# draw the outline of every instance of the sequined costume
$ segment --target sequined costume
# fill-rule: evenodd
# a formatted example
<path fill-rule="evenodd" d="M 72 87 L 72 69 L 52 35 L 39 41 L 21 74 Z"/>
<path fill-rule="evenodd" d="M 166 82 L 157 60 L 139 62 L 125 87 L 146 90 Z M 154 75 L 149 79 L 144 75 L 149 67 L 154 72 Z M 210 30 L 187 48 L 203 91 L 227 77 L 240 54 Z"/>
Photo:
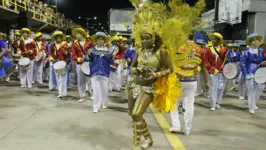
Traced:
<path fill-rule="evenodd" d="M 181 97 L 181 93 L 180 89 L 181 85 L 177 79 L 175 74 L 186 76 L 192 73 L 179 67 L 195 61 L 191 60 L 180 62 L 184 65 L 178 65 L 181 60 L 187 57 L 190 53 L 190 51 L 186 51 L 182 53 L 177 54 L 179 47 L 186 42 L 191 31 L 193 22 L 199 15 L 202 9 L 205 5 L 204 0 L 199 0 L 195 7 L 191 7 L 180 0 L 175 0 L 169 1 L 168 5 L 169 9 L 163 3 L 156 3 L 149 0 L 130 0 L 136 9 L 133 22 L 134 26 L 133 36 L 135 37 L 135 43 L 141 47 L 136 48 L 136 54 L 131 66 L 131 70 L 134 74 L 133 79 L 127 84 L 129 109 L 133 121 L 134 147 L 135 150 L 145 149 L 153 145 L 152 137 L 147 128 L 147 124 L 143 118 L 143 114 L 151 103 L 154 108 L 158 109 L 162 112 L 167 112 L 174 109 L 174 104 L 176 103 L 176 99 Z M 140 140 L 143 135 L 146 141 L 140 146 Z M 149 41 L 152 45 L 147 44 Z"/>

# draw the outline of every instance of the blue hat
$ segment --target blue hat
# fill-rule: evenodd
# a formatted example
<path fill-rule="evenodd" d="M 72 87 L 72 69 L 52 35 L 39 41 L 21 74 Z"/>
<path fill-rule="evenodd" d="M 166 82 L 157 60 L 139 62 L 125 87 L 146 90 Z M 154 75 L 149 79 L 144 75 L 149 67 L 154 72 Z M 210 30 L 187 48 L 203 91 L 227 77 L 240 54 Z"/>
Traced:
<path fill-rule="evenodd" d="M 196 42 L 198 44 L 206 44 L 203 39 L 197 39 Z"/>
<path fill-rule="evenodd" d="M 91 40 L 94 42 L 96 42 L 96 41 L 98 37 L 102 37 L 106 40 L 104 41 L 107 42 L 110 40 L 110 36 L 109 38 L 104 32 L 97 32 L 95 35 L 91 36 Z"/>
<path fill-rule="evenodd" d="M 240 41 L 239 44 L 239 46 L 246 46 L 247 45 L 245 41 Z"/>
<path fill-rule="evenodd" d="M 246 42 L 247 45 L 251 45 L 251 40 L 254 38 L 258 38 L 259 42 L 261 42 L 263 38 L 262 36 L 257 33 L 253 33 L 251 34 L 247 37 Z"/>
<path fill-rule="evenodd" d="M 232 46 L 234 47 L 238 47 L 240 46 L 236 43 L 233 43 Z"/>
<path fill-rule="evenodd" d="M 130 38 L 130 40 L 135 39 L 133 35 L 131 33 Z"/>

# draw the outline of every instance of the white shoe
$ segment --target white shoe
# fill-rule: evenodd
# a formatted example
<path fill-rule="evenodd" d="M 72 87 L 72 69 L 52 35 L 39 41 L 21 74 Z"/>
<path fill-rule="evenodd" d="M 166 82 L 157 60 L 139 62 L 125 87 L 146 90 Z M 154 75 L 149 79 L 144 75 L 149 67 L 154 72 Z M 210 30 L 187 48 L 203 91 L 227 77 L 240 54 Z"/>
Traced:
<path fill-rule="evenodd" d="M 219 104 L 216 105 L 216 106 L 219 110 L 221 108 Z"/>
<path fill-rule="evenodd" d="M 58 95 L 58 98 L 63 98 L 63 96 L 62 95 Z"/>
<path fill-rule="evenodd" d="M 209 110 L 214 111 L 215 111 L 215 108 L 212 108 Z"/>
<path fill-rule="evenodd" d="M 93 109 L 93 113 L 98 113 L 98 109 Z"/>
<path fill-rule="evenodd" d="M 107 109 L 107 105 L 103 105 L 102 107 L 103 109 Z"/>
<path fill-rule="evenodd" d="M 93 96 L 92 96 L 88 98 L 92 99 L 90 100 L 93 100 Z"/>
<path fill-rule="evenodd" d="M 255 106 L 255 109 L 258 110 L 258 108 L 259 107 Z"/>
<path fill-rule="evenodd" d="M 6 79 L 6 82 L 8 82 L 10 81 L 10 77 L 6 77 L 5 81 Z"/>
<path fill-rule="evenodd" d="M 32 86 L 28 86 L 29 89 L 33 87 Z"/>
<path fill-rule="evenodd" d="M 32 81 L 32 85 L 33 84 L 36 82 Z"/>
<path fill-rule="evenodd" d="M 173 127 L 172 126 L 169 130 L 169 132 L 174 133 L 182 131 L 181 130 L 180 126 L 179 128 Z"/>
<path fill-rule="evenodd" d="M 190 135 L 190 131 L 188 131 L 184 129 L 182 129 L 182 133 L 183 131 L 184 135 L 189 136 Z"/>
<path fill-rule="evenodd" d="M 85 101 L 85 100 L 81 98 L 81 99 L 78 100 L 79 103 L 81 103 Z"/>
<path fill-rule="evenodd" d="M 250 114 L 255 114 L 255 111 L 249 111 Z"/>
<path fill-rule="evenodd" d="M 240 95 L 239 100 L 244 100 L 246 98 L 242 96 L 241 97 Z"/>
<path fill-rule="evenodd" d="M 26 86 L 22 86 L 24 85 L 20 86 L 22 88 L 26 88 Z"/>

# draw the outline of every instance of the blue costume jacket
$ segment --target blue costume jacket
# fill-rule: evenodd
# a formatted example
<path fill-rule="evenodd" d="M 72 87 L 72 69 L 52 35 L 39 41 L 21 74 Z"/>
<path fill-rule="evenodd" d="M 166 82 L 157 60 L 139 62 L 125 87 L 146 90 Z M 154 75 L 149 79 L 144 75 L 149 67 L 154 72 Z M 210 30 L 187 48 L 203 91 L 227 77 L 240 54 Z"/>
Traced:
<path fill-rule="evenodd" d="M 104 76 L 109 78 L 110 74 L 110 64 L 114 63 L 113 62 L 111 53 L 110 55 L 108 54 L 102 55 L 94 53 L 94 51 L 99 50 L 101 50 L 96 47 L 98 46 L 93 46 L 91 49 L 90 66 L 90 70 L 91 76 Z M 109 47 L 108 49 L 106 46 L 104 50 L 110 52 Z"/>
<path fill-rule="evenodd" d="M 133 45 L 130 45 L 127 49 L 124 55 L 124 59 L 127 60 L 129 57 L 131 60 L 131 61 L 128 65 L 128 69 L 129 69 L 133 60 L 135 56 L 136 52 L 134 49 Z"/>
<path fill-rule="evenodd" d="M 260 49 L 259 47 L 258 54 L 258 55 L 255 53 L 254 52 L 251 48 L 248 48 L 245 52 L 243 57 L 241 59 L 241 64 L 243 73 L 246 78 L 249 75 L 253 75 L 256 71 L 258 69 L 258 65 L 262 63 L 264 60 L 264 54 L 263 49 Z"/>
<path fill-rule="evenodd" d="M 240 57 L 241 55 L 239 51 L 235 52 L 232 50 L 231 49 L 228 53 L 228 60 L 229 62 L 233 62 L 236 63 L 240 61 Z"/>

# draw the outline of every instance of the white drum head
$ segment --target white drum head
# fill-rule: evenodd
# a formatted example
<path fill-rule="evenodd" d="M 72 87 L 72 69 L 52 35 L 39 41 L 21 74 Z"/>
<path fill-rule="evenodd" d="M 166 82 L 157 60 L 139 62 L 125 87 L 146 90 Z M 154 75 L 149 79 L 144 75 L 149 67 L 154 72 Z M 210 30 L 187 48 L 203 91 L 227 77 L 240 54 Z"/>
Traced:
<path fill-rule="evenodd" d="M 259 68 L 255 73 L 254 78 L 257 83 L 261 84 L 266 83 L 266 68 Z"/>
<path fill-rule="evenodd" d="M 87 76 L 91 75 L 90 74 L 90 67 L 89 62 L 84 62 L 81 66 L 81 71 Z"/>
<path fill-rule="evenodd" d="M 37 61 L 41 60 L 44 54 L 42 53 L 44 52 L 39 52 L 36 57 L 36 61 Z"/>
<path fill-rule="evenodd" d="M 53 66 L 55 70 L 62 69 L 66 67 L 66 63 L 63 61 L 59 61 L 54 64 L 53 65 Z"/>
<path fill-rule="evenodd" d="M 29 63 L 30 65 L 30 59 L 25 57 L 26 58 L 21 58 L 19 61 L 19 65 L 24 66 L 28 65 Z"/>
<path fill-rule="evenodd" d="M 238 71 L 238 66 L 236 64 L 232 63 L 229 63 L 225 65 L 223 69 L 223 74 L 226 78 L 231 80 L 232 79 L 236 78 L 239 72 L 238 73 L 239 69 Z"/>

